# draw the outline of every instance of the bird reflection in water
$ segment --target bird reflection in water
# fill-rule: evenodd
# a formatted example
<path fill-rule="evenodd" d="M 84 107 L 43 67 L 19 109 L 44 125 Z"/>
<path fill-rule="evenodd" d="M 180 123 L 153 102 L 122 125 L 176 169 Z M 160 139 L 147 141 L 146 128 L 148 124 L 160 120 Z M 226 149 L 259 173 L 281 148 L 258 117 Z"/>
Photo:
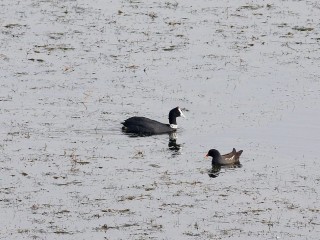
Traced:
<path fill-rule="evenodd" d="M 171 150 L 173 152 L 172 156 L 174 157 L 175 156 L 180 155 L 181 144 L 177 143 L 177 134 L 178 133 L 174 132 L 170 134 L 169 135 L 169 141 L 168 146 L 170 151 Z"/>
<path fill-rule="evenodd" d="M 208 171 L 208 175 L 210 178 L 214 178 L 218 177 L 222 169 L 223 170 L 228 171 L 226 170 L 231 169 L 241 168 L 243 166 L 239 163 L 235 163 L 237 164 L 227 165 L 222 165 L 216 164 L 212 164 L 212 168 L 209 170 Z"/>

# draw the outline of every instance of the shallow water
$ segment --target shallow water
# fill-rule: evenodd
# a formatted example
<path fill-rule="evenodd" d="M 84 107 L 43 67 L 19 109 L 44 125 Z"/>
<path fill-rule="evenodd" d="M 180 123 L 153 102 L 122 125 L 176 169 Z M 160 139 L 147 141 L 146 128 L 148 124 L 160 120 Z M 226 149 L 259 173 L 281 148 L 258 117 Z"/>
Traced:
<path fill-rule="evenodd" d="M 319 239 L 319 137 L 320 107 L 319 28 L 318 19 L 320 7 L 317 1 L 248 1 L 212 1 L 100 1 L 33 1 L 13 2 L 1 1 L 0 16 L 0 60 L 1 64 L 0 97 L 0 142 L 1 160 L 0 222 L 2 239 L 70 239 L 81 238 L 135 239 Z M 169 136 L 131 137 L 122 132 L 120 122 L 131 116 L 139 115 L 166 122 L 169 110 L 177 106 L 184 108 L 187 119 L 179 118 L 176 143 L 170 142 Z M 208 176 L 211 170 L 210 160 L 203 158 L 210 148 L 216 148 L 223 154 L 234 148 L 244 150 L 241 159 L 242 168 L 222 168 L 214 179 Z"/>

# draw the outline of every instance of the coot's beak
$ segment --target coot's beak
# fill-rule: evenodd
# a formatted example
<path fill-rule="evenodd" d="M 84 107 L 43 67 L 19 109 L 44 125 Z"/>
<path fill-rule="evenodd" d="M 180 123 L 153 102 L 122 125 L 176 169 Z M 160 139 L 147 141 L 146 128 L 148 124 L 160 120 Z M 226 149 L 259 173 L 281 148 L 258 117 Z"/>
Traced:
<path fill-rule="evenodd" d="M 183 113 L 181 109 L 179 107 L 180 116 L 186 118 L 186 117 Z"/>
<path fill-rule="evenodd" d="M 206 159 L 209 155 L 207 154 L 205 155 Z"/>

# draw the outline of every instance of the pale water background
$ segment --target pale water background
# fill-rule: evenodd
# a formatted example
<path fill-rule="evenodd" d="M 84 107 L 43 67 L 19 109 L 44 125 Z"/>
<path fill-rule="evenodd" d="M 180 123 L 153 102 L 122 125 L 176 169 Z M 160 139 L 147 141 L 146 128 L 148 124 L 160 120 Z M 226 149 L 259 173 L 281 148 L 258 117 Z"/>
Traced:
<path fill-rule="evenodd" d="M 69 0 L 19 1 L 3 0 L 0 4 L 0 146 L 0 239 L 248 239 L 319 239 L 320 230 L 319 207 L 320 79 L 320 3 L 316 1 L 208 1 L 105 1 Z M 168 149 L 169 135 L 132 138 L 122 133 L 120 122 L 131 116 L 138 115 L 166 122 L 169 110 L 177 106 L 184 108 L 187 119 L 178 119 L 179 126 L 177 143 L 182 145 L 180 149 Z M 210 162 L 203 157 L 211 147 L 225 153 L 234 148 L 245 150 L 241 158 L 242 168 L 222 169 L 216 178 L 209 178 Z"/>

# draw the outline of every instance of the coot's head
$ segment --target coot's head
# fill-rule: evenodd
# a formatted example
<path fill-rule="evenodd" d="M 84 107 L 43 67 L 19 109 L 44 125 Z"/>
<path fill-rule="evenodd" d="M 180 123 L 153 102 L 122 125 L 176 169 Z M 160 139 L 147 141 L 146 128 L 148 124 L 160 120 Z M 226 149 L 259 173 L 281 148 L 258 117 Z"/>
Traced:
<path fill-rule="evenodd" d="M 215 149 L 211 149 L 211 151 L 210 149 L 206 155 L 206 157 L 210 156 L 211 157 L 215 159 L 215 158 L 219 158 L 220 156 L 220 155 L 219 151 Z"/>
<path fill-rule="evenodd" d="M 171 127 L 173 128 L 177 128 L 177 124 L 176 119 L 178 117 L 185 117 L 185 116 L 182 111 L 179 107 L 177 107 L 173 109 L 169 112 L 169 122 Z"/>

